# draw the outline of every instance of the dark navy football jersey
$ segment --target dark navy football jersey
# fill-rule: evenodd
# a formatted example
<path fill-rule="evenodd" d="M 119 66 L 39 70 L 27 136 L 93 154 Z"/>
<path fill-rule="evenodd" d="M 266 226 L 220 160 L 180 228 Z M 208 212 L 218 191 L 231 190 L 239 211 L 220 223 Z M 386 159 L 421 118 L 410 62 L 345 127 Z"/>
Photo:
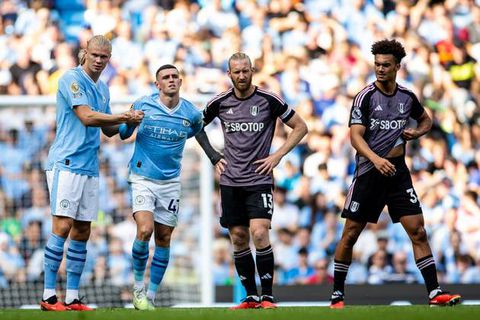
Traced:
<path fill-rule="evenodd" d="M 374 82 L 366 87 L 355 96 L 350 115 L 349 126 L 358 124 L 366 127 L 364 138 L 371 150 L 381 157 L 385 157 L 395 146 L 406 143 L 401 136 L 408 123 L 409 118 L 418 119 L 424 113 L 424 109 L 415 94 L 410 90 L 397 84 L 396 91 L 391 95 L 387 95 L 377 88 Z M 370 170 L 375 166 L 366 158 L 357 153 L 356 158 L 357 169 L 355 174 L 358 176 Z"/>
<path fill-rule="evenodd" d="M 261 175 L 255 172 L 257 166 L 254 161 L 268 157 L 275 129 L 276 119 L 280 118 L 283 122 L 287 122 L 294 115 L 294 111 L 287 105 L 283 99 L 272 93 L 256 87 L 252 95 L 244 99 L 237 98 L 234 93 L 233 88 L 218 95 L 209 102 L 203 113 L 205 125 L 209 123 L 216 117 L 220 119 L 225 141 L 224 157 L 227 162 L 226 170 L 220 177 L 220 184 L 231 186 L 247 186 L 263 184 L 273 184 L 273 175 Z"/>

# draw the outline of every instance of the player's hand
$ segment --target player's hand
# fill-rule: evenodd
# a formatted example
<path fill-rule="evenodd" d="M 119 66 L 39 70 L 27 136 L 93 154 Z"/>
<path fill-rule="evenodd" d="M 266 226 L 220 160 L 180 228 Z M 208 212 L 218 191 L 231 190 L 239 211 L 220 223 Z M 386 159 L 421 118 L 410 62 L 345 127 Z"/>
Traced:
<path fill-rule="evenodd" d="M 139 124 L 142 120 L 144 115 L 143 111 L 137 110 L 130 110 L 125 112 L 120 115 L 121 119 L 126 123 L 131 126 L 135 126 Z"/>
<path fill-rule="evenodd" d="M 133 110 L 133 121 L 127 122 L 127 124 L 132 126 L 136 126 L 139 124 L 140 124 L 144 117 L 144 112 L 140 110 Z"/>
<path fill-rule="evenodd" d="M 275 153 L 263 159 L 257 160 L 253 163 L 255 164 L 259 164 L 259 165 L 255 171 L 255 172 L 259 174 L 266 175 L 270 174 L 276 166 L 277 166 L 281 159 L 281 156 L 277 155 Z"/>
<path fill-rule="evenodd" d="M 215 164 L 215 168 L 216 172 L 218 175 L 222 174 L 225 170 L 227 163 L 227 161 L 223 158 L 222 158 Z"/>
<path fill-rule="evenodd" d="M 419 131 L 413 128 L 407 128 L 403 131 L 402 136 L 405 140 L 409 140 L 416 139 L 420 136 Z"/>
<path fill-rule="evenodd" d="M 387 176 L 391 176 L 395 175 L 396 171 L 396 169 L 394 165 L 389 161 L 387 159 L 381 158 L 379 156 L 378 160 L 374 161 L 373 163 L 375 167 L 382 175 Z"/>
<path fill-rule="evenodd" d="M 133 110 L 129 110 L 129 111 L 124 112 L 119 115 L 121 121 L 128 123 L 134 121 L 135 117 L 135 114 Z"/>

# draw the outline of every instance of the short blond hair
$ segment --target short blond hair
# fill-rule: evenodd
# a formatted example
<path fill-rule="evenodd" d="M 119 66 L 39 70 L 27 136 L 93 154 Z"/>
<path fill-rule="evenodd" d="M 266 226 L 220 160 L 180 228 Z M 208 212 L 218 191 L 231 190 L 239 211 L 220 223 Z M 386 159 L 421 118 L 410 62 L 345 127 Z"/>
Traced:
<path fill-rule="evenodd" d="M 82 65 L 85 63 L 86 59 L 87 50 L 92 46 L 100 47 L 103 48 L 107 48 L 111 53 L 112 47 L 111 42 L 105 36 L 101 35 L 95 35 L 90 39 L 88 40 L 86 48 L 80 50 L 78 54 L 78 57 L 80 65 Z"/>
<path fill-rule="evenodd" d="M 241 60 L 247 60 L 249 63 L 250 67 L 252 67 L 252 63 L 250 57 L 246 54 L 242 52 L 239 52 L 235 53 L 229 58 L 228 63 L 228 68 L 230 71 L 231 61 L 236 60 L 236 61 Z"/>
<path fill-rule="evenodd" d="M 108 40 L 105 36 L 101 35 L 94 35 L 87 43 L 87 50 L 92 46 L 94 46 L 102 48 L 106 48 L 110 51 L 112 50 L 112 46 L 110 40 Z"/>

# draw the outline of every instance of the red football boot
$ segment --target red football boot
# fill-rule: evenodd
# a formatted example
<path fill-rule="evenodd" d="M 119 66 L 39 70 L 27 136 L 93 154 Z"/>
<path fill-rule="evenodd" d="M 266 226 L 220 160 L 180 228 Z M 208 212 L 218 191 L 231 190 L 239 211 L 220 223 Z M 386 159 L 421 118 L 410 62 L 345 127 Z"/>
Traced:
<path fill-rule="evenodd" d="M 65 303 L 66 310 L 73 311 L 92 311 L 93 309 L 89 307 L 80 300 L 78 299 L 74 299 L 71 303 L 67 304 Z"/>
<path fill-rule="evenodd" d="M 260 308 L 265 309 L 273 309 L 277 308 L 277 305 L 273 302 L 275 302 L 273 296 L 266 295 L 262 295 L 261 297 L 261 301 L 259 305 Z"/>
<path fill-rule="evenodd" d="M 330 300 L 330 308 L 333 309 L 343 309 L 344 307 L 344 296 L 341 291 L 335 291 L 332 295 L 331 299 Z"/>
<path fill-rule="evenodd" d="M 56 295 L 55 295 L 46 300 L 42 300 L 40 303 L 41 310 L 46 311 L 65 311 L 67 310 L 64 305 L 64 304 L 59 301 L 58 300 Z"/>
<path fill-rule="evenodd" d="M 239 305 L 231 307 L 230 309 L 232 310 L 247 309 L 255 309 L 259 308 L 260 304 L 260 302 L 258 296 L 247 296 L 246 298 L 242 300 L 242 301 Z"/>
<path fill-rule="evenodd" d="M 447 292 L 441 292 L 436 295 L 436 296 L 429 300 L 429 305 L 432 306 L 453 306 L 459 303 L 461 299 L 461 296 L 457 294 L 450 294 Z"/>

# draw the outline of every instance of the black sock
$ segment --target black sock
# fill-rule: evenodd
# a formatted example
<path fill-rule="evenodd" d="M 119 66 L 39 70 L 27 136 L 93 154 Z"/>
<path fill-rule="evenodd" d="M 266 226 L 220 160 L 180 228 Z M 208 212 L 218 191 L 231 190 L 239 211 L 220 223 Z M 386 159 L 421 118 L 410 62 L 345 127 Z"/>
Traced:
<path fill-rule="evenodd" d="M 261 249 L 256 249 L 256 262 L 257 268 L 260 278 L 262 290 L 262 295 L 267 295 L 272 296 L 272 291 L 274 271 L 274 257 L 272 247 L 269 245 L 268 247 Z"/>
<path fill-rule="evenodd" d="M 240 251 L 234 252 L 234 261 L 237 272 L 240 278 L 242 284 L 246 290 L 247 296 L 252 295 L 258 295 L 255 280 L 255 264 L 250 248 Z"/>
<path fill-rule="evenodd" d="M 334 260 L 334 285 L 333 290 L 334 294 L 339 291 L 343 296 L 345 291 L 344 289 L 345 283 L 345 282 L 350 264 L 352 262 L 345 262 Z"/>
<path fill-rule="evenodd" d="M 430 255 L 416 260 L 416 264 L 422 275 L 428 292 L 430 295 L 430 292 L 440 287 L 439 286 L 437 278 L 437 274 L 435 262 L 432 255 Z"/>
<path fill-rule="evenodd" d="M 56 295 L 54 295 L 52 296 L 46 300 L 42 300 L 50 304 L 54 304 L 57 303 L 58 300 Z"/>

